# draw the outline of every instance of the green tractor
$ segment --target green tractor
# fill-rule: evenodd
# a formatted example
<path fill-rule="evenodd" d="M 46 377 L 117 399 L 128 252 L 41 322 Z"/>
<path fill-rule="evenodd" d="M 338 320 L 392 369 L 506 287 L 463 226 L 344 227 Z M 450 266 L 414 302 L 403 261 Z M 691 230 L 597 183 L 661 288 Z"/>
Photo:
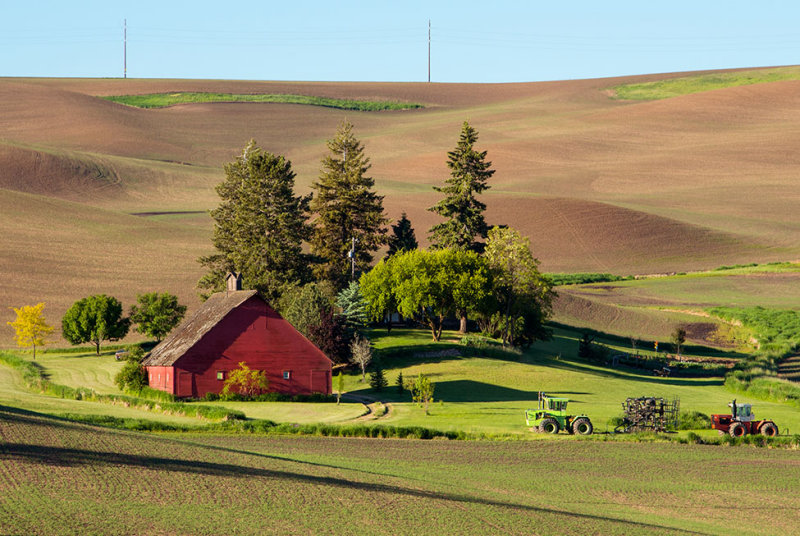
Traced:
<path fill-rule="evenodd" d="M 557 434 L 561 429 L 566 430 L 569 434 L 588 435 L 593 434 L 593 426 L 589 418 L 585 415 L 567 415 L 568 398 L 551 397 L 539 391 L 538 402 L 538 408 L 526 410 L 526 424 L 533 429 L 543 433 Z"/>

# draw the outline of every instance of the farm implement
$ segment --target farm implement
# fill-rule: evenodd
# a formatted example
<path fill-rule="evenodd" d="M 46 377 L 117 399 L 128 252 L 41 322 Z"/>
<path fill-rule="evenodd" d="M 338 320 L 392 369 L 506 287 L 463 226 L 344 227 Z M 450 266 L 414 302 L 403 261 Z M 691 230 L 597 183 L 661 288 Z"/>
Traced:
<path fill-rule="evenodd" d="M 762 436 L 771 437 L 777 436 L 779 432 L 777 425 L 772 420 L 756 420 L 750 404 L 737 404 L 735 399 L 728 405 L 732 410 L 731 414 L 711 414 L 711 425 L 712 429 L 717 429 L 720 435 L 728 434 L 733 437 L 740 437 L 750 434 L 761 434 Z"/>
<path fill-rule="evenodd" d="M 526 423 L 532 430 L 556 435 L 560 430 L 566 430 L 569 434 L 588 435 L 593 434 L 593 426 L 589 418 L 585 415 L 567 415 L 568 398 L 551 397 L 542 392 L 538 393 L 538 408 L 526 410 Z"/>
<path fill-rule="evenodd" d="M 680 403 L 678 399 L 668 400 L 657 397 L 640 397 L 636 398 L 628 398 L 621 404 L 625 415 L 622 423 L 615 428 L 615 433 L 627 433 L 644 431 L 665 432 L 667 428 L 676 426 Z"/>

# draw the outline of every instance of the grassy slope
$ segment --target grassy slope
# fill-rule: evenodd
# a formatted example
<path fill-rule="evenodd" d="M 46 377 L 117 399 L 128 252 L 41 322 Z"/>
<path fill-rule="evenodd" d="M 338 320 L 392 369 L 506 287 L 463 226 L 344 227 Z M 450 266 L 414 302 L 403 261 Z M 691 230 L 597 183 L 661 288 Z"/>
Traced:
<path fill-rule="evenodd" d="M 378 395 L 360 380 L 360 374 L 345 375 L 345 391 L 379 397 L 390 402 L 393 408 L 389 415 L 371 422 L 407 426 L 423 426 L 437 429 L 494 434 L 507 434 L 532 437 L 524 428 L 524 410 L 536 404 L 537 392 L 562 393 L 573 400 L 571 408 L 575 413 L 586 413 L 591 417 L 598 432 L 605 431 L 608 420 L 619 415 L 621 401 L 630 396 L 650 396 L 679 397 L 685 410 L 700 411 L 707 414 L 724 411 L 733 395 L 723 388 L 721 378 L 656 378 L 640 371 L 608 370 L 575 360 L 579 334 L 557 329 L 554 341 L 538 344 L 519 358 L 497 359 L 478 357 L 414 357 L 420 352 L 439 351 L 454 347 L 452 342 L 433 344 L 424 330 L 393 330 L 391 337 L 380 331 L 374 331 L 372 336 L 377 348 L 389 353 L 382 361 L 390 386 L 394 385 L 398 373 L 409 379 L 422 371 L 436 383 L 435 399 L 444 401 L 435 403 L 427 416 L 410 399 L 408 392 L 399 397 L 393 387 Z M 100 392 L 116 392 L 112 378 L 120 364 L 109 354 L 98 357 L 87 354 L 45 354 L 37 360 L 47 369 L 54 382 L 76 387 L 90 387 Z M 221 403 L 228 408 L 242 410 L 249 418 L 264 418 L 280 422 L 312 423 L 317 422 L 346 423 L 363 413 L 360 404 Z M 10 388 L 0 402 L 16 406 L 15 400 L 24 401 L 20 406 L 55 414 L 71 412 L 77 407 L 83 408 L 80 413 L 107 413 L 103 405 L 93 405 L 91 411 L 75 401 L 46 400 Z M 757 415 L 772 417 L 782 429 L 800 430 L 800 416 L 797 411 L 781 404 L 746 399 L 739 397 L 740 401 L 754 402 Z M 0 375 L 8 385 L 15 374 L 3 366 Z M 152 412 L 152 419 L 161 420 L 162 414 Z M 700 432 L 715 436 L 712 430 Z M 448 340 L 457 341 L 451 333 Z"/>
<path fill-rule="evenodd" d="M 402 103 L 394 101 L 372 101 L 323 98 L 305 95 L 269 94 L 199 93 L 195 92 L 180 92 L 178 93 L 164 93 L 140 95 L 130 95 L 110 96 L 102 97 L 108 100 L 114 102 L 140 108 L 162 108 L 179 104 L 192 104 L 218 102 L 228 103 L 237 102 L 281 103 L 320 106 L 347 110 L 370 111 L 396 110 L 420 108 L 421 105 L 410 103 Z"/>
<path fill-rule="evenodd" d="M 555 310 L 555 319 L 560 322 L 625 336 L 633 335 L 654 340 L 667 340 L 677 324 L 721 326 L 722 338 L 737 335 L 727 326 L 715 319 L 704 316 L 707 309 L 720 305 L 735 307 L 747 307 L 758 306 L 780 309 L 798 309 L 800 264 L 788 264 L 762 266 L 617 282 L 559 287 L 560 297 Z M 710 333 L 707 329 L 697 328 L 697 334 Z M 712 343 L 715 341 L 695 338 L 696 342 Z"/>
<path fill-rule="evenodd" d="M 178 532 L 196 534 L 342 533 L 371 534 L 514 533 L 535 534 L 678 534 L 690 531 L 726 535 L 734 524 L 739 534 L 785 534 L 794 529 L 798 498 L 792 491 L 800 470 L 791 451 L 727 449 L 683 445 L 576 442 L 507 443 L 326 439 L 322 438 L 162 437 L 93 428 L 0 407 L 3 439 L 0 450 L 1 533 L 51 534 L 157 534 Z M 728 508 L 734 497 L 738 508 Z"/>
<path fill-rule="evenodd" d="M 720 89 L 756 84 L 792 80 L 800 80 L 800 67 L 792 68 L 764 69 L 752 71 L 739 71 L 728 73 L 718 73 L 684 77 L 634 84 L 619 85 L 613 88 L 616 97 L 621 99 L 640 100 L 656 100 Z"/>

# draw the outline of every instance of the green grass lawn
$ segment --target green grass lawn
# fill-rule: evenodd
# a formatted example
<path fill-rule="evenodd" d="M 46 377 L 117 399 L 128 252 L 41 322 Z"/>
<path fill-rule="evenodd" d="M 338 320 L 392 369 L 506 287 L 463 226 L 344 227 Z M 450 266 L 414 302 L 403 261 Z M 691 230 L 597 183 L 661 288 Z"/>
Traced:
<path fill-rule="evenodd" d="M 331 98 L 303 95 L 277 94 L 237 94 L 194 92 L 179 92 L 177 93 L 166 93 L 135 95 L 107 96 L 102 98 L 125 105 L 140 108 L 161 108 L 181 104 L 193 103 L 234 102 L 279 103 L 320 106 L 346 110 L 368 111 L 400 110 L 422 108 L 421 104 L 392 101 L 373 101 Z"/>
<path fill-rule="evenodd" d="M 556 329 L 553 340 L 537 344 L 518 358 L 503 359 L 474 357 L 414 358 L 416 343 L 426 342 L 423 331 L 393 330 L 391 335 L 375 331 L 373 337 L 376 347 L 393 352 L 382 362 L 391 386 L 399 371 L 407 378 L 423 372 L 436 384 L 434 396 L 437 401 L 430 408 L 430 415 L 411 402 L 408 394 L 399 398 L 392 386 L 383 397 L 394 402 L 395 412 L 381 421 L 399 425 L 419 425 L 445 430 L 461 430 L 494 434 L 512 433 L 527 434 L 524 425 L 524 410 L 536 405 L 538 390 L 571 398 L 570 411 L 590 415 L 597 432 L 606 431 L 609 419 L 621 414 L 621 403 L 628 397 L 648 396 L 679 397 L 683 410 L 707 413 L 726 413 L 728 402 L 737 396 L 723 388 L 722 378 L 658 378 L 639 370 L 609 369 L 591 365 L 576 358 L 579 332 Z M 781 404 L 748 399 L 738 396 L 739 402 L 753 402 L 757 416 L 773 418 L 782 429 L 800 430 L 800 413 L 795 409 Z M 367 387 L 351 378 L 346 387 L 355 392 L 372 393 Z M 450 333 L 450 342 L 439 343 L 438 348 L 454 347 L 454 334 Z M 427 342 L 425 352 L 438 346 Z M 716 431 L 708 430 L 701 433 L 715 436 Z M 404 354 L 397 348 L 409 348 Z"/>
<path fill-rule="evenodd" d="M 0 532 L 6 534 L 245 534 L 432 534 L 607 534 L 726 534 L 781 535 L 795 532 L 800 499 L 795 491 L 800 472 L 795 451 L 654 443 L 626 443 L 587 441 L 506 442 L 390 440 L 354 438 L 232 436 L 180 434 L 153 435 L 93 427 L 0 406 L 0 496 Z"/>
<path fill-rule="evenodd" d="M 615 98 L 627 100 L 655 100 L 731 87 L 788 80 L 800 80 L 800 67 L 783 67 L 772 69 L 763 69 L 748 71 L 699 75 L 643 83 L 622 85 L 613 87 Z"/>
<path fill-rule="evenodd" d="M 344 375 L 345 392 L 375 397 L 390 403 L 392 410 L 385 416 L 363 422 L 401 426 L 422 426 L 439 430 L 527 438 L 540 438 L 525 429 L 524 410 L 535 406 L 539 390 L 571 398 L 570 411 L 590 415 L 597 432 L 610 431 L 609 420 L 621 414 L 621 404 L 627 397 L 652 396 L 680 399 L 682 409 L 710 414 L 725 412 L 731 399 L 753 403 L 757 416 L 773 418 L 781 429 L 800 430 L 800 413 L 788 406 L 735 395 L 723 387 L 721 378 L 659 378 L 639 369 L 608 369 L 576 359 L 579 331 L 557 328 L 551 341 L 537 343 L 526 352 L 503 355 L 495 350 L 485 355 L 475 350 L 465 354 L 456 333 L 446 331 L 441 342 L 433 344 L 428 331 L 414 329 L 374 330 L 371 335 L 389 384 L 385 391 L 377 393 L 354 371 Z M 117 393 L 112 377 L 121 366 L 109 351 L 98 357 L 90 353 L 45 353 L 37 359 L 54 382 L 74 387 L 90 387 L 102 393 Z M 206 402 L 202 405 L 218 405 L 244 412 L 248 418 L 273 420 L 277 422 L 349 424 L 364 412 L 362 404 L 247 402 Z M 0 403 L 53 414 L 72 413 L 132 416 L 135 410 L 111 405 L 50 398 L 26 392 L 11 369 L 0 367 L 0 382 L 5 388 L 0 395 Z M 394 383 L 400 372 L 408 380 L 423 372 L 435 383 L 434 401 L 427 416 L 422 409 L 411 401 L 409 392 L 398 394 Z M 196 419 L 136 411 L 136 416 L 157 420 L 198 424 Z M 439 352 L 458 349 L 463 355 L 436 356 Z M 610 341 L 612 348 L 627 350 L 623 343 Z M 706 430 L 702 434 L 715 435 L 714 431 Z"/>

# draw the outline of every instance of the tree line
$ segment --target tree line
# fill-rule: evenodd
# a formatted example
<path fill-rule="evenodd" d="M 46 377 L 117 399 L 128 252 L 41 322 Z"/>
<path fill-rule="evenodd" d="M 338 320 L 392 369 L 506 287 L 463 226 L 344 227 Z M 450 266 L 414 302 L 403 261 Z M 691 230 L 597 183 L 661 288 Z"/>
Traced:
<path fill-rule="evenodd" d="M 461 332 L 466 332 L 468 315 L 476 317 L 482 330 L 510 344 L 526 344 L 547 335 L 543 327 L 553 295 L 551 284 L 540 274 L 529 244 L 517 231 L 504 227 L 489 228 L 484 217 L 486 206 L 477 197 L 490 188 L 489 181 L 494 173 L 485 151 L 475 149 L 478 132 L 465 120 L 455 148 L 446 154 L 450 175 L 443 186 L 433 188 L 444 197 L 429 210 L 444 219 L 429 230 L 430 250 L 419 250 L 414 228 L 404 212 L 388 233 L 382 197 L 374 191 L 374 180 L 368 174 L 371 164 L 350 123 L 344 121 L 327 144 L 328 152 L 321 160 L 319 176 L 306 196 L 295 194 L 295 175 L 287 158 L 263 150 L 251 140 L 236 159 L 224 167 L 226 178 L 217 188 L 221 204 L 210 213 L 214 222 L 213 253 L 198 260 L 208 270 L 197 285 L 204 295 L 221 290 L 226 272 L 241 272 L 245 287 L 258 290 L 283 316 L 337 361 L 345 361 L 354 334 L 369 321 L 380 321 L 392 312 L 428 325 L 435 340 L 440 338 L 444 319 L 455 316 L 461 319 Z M 387 256 L 372 268 L 375 253 L 383 246 L 388 246 Z"/>

